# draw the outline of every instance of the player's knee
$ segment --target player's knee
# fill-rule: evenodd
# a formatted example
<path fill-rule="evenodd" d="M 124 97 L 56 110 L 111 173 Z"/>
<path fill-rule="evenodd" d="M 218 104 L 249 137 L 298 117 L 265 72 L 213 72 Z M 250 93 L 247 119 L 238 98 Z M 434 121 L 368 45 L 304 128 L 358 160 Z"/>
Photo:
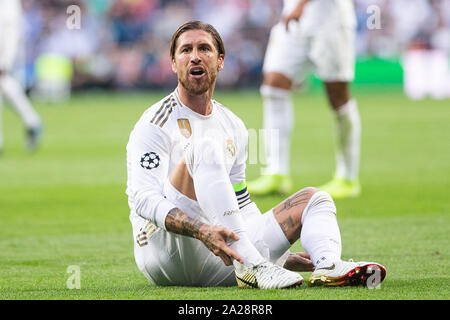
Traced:
<path fill-rule="evenodd" d="M 336 207 L 334 201 L 329 193 L 313 187 L 310 187 L 300 190 L 308 194 L 309 198 L 308 199 L 308 203 L 303 211 L 301 220 L 303 225 L 304 220 L 309 214 L 313 214 L 315 212 L 320 212 L 327 211 L 336 214 Z"/>
<path fill-rule="evenodd" d="M 327 94 L 329 102 L 332 107 L 337 110 L 338 109 L 351 99 L 348 87 L 348 84 L 343 82 L 339 82 L 337 83 L 326 83 Z"/>
<path fill-rule="evenodd" d="M 299 198 L 303 199 L 303 201 L 309 202 L 309 201 L 311 198 L 315 193 L 320 191 L 320 190 L 314 187 L 305 187 L 296 192 L 296 196 Z"/>
<path fill-rule="evenodd" d="M 292 86 L 292 82 L 290 78 L 283 74 L 278 72 L 269 72 L 264 74 L 263 86 L 266 86 L 270 88 L 286 90 L 291 90 Z"/>
<path fill-rule="evenodd" d="M 319 192 L 319 189 L 312 187 L 306 187 L 302 189 L 301 189 L 294 194 L 287 200 L 291 207 L 295 202 L 296 206 L 297 204 L 298 210 L 292 211 L 294 221 L 298 221 L 300 223 L 302 219 L 303 212 L 306 211 L 310 200 L 316 192 Z"/>
<path fill-rule="evenodd" d="M 328 192 L 312 187 L 304 188 L 307 189 L 311 190 L 309 191 L 311 195 L 310 200 L 309 200 L 312 205 L 317 205 L 323 202 L 332 204 L 334 207 L 334 201 L 330 194 Z"/>
<path fill-rule="evenodd" d="M 338 95 L 334 95 L 329 97 L 329 102 L 331 106 L 334 110 L 338 110 L 343 106 L 349 101 L 349 98 L 346 96 Z"/>
<path fill-rule="evenodd" d="M 319 191 L 320 191 L 320 190 L 314 187 L 307 187 L 300 189 L 298 192 L 300 193 L 309 195 L 310 197 L 315 193 Z"/>
<path fill-rule="evenodd" d="M 263 98 L 276 99 L 287 99 L 289 98 L 291 94 L 290 89 L 279 87 L 277 85 L 273 84 L 263 84 L 260 88 L 260 94 L 261 94 Z"/>

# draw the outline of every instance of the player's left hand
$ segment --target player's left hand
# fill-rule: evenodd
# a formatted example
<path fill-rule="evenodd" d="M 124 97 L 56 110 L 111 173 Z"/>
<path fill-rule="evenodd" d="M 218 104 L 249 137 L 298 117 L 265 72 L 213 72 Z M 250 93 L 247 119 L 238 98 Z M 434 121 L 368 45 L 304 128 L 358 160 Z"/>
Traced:
<path fill-rule="evenodd" d="M 290 253 L 283 267 L 291 271 L 295 271 L 300 272 L 305 271 L 314 271 L 314 267 L 311 260 L 310 261 L 310 257 L 307 253 L 303 252 L 299 252 L 295 253 Z"/>
<path fill-rule="evenodd" d="M 244 264 L 244 260 L 234 251 L 228 246 L 227 241 L 230 239 L 235 241 L 239 240 L 239 236 L 235 233 L 227 228 L 223 226 L 217 225 L 212 226 L 205 223 L 200 229 L 200 235 L 198 239 L 202 241 L 209 250 L 215 255 L 221 258 L 226 266 L 230 266 L 233 264 L 232 259 L 236 259 L 239 263 Z"/>

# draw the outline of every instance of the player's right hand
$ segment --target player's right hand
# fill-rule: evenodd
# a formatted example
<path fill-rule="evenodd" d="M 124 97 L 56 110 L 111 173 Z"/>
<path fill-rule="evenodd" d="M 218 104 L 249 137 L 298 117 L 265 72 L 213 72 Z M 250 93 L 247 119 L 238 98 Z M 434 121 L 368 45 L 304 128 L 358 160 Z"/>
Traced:
<path fill-rule="evenodd" d="M 205 224 L 201 227 L 200 232 L 200 239 L 211 252 L 215 255 L 220 257 L 226 266 L 232 265 L 232 259 L 236 260 L 242 264 L 244 263 L 243 259 L 234 251 L 228 246 L 227 241 L 229 239 L 237 241 L 239 237 L 236 233 L 223 226 L 217 225 L 213 226 Z"/>
<path fill-rule="evenodd" d="M 303 252 L 298 252 L 296 253 L 292 253 L 290 254 L 285 262 L 283 267 L 291 271 L 303 272 L 306 271 L 314 271 L 315 269 L 310 257 L 307 253 Z"/>

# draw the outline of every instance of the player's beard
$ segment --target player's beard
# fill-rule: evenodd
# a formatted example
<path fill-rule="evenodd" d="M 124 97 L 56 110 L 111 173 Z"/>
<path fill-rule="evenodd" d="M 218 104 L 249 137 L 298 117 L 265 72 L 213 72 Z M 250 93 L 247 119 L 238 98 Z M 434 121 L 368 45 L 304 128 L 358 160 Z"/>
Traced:
<path fill-rule="evenodd" d="M 194 95 L 199 95 L 203 94 L 209 90 L 214 86 L 216 79 L 217 75 L 217 71 L 213 68 L 207 69 L 206 67 L 204 71 L 205 76 L 199 79 L 190 78 L 189 71 L 185 72 L 179 77 L 179 81 L 189 94 Z"/>

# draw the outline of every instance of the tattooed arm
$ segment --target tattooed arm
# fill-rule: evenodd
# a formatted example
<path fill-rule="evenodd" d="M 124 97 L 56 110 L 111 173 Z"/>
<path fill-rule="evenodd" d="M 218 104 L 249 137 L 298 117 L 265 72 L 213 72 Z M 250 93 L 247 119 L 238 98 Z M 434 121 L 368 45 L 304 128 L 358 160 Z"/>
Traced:
<path fill-rule="evenodd" d="M 191 237 L 199 240 L 212 252 L 223 260 L 224 264 L 228 266 L 232 264 L 232 258 L 237 260 L 241 263 L 243 263 L 243 259 L 227 245 L 226 241 L 229 239 L 234 240 L 239 240 L 238 235 L 223 226 L 212 226 L 195 219 L 188 216 L 179 209 L 175 208 L 170 211 L 166 217 L 165 223 L 167 231 L 186 236 Z"/>

